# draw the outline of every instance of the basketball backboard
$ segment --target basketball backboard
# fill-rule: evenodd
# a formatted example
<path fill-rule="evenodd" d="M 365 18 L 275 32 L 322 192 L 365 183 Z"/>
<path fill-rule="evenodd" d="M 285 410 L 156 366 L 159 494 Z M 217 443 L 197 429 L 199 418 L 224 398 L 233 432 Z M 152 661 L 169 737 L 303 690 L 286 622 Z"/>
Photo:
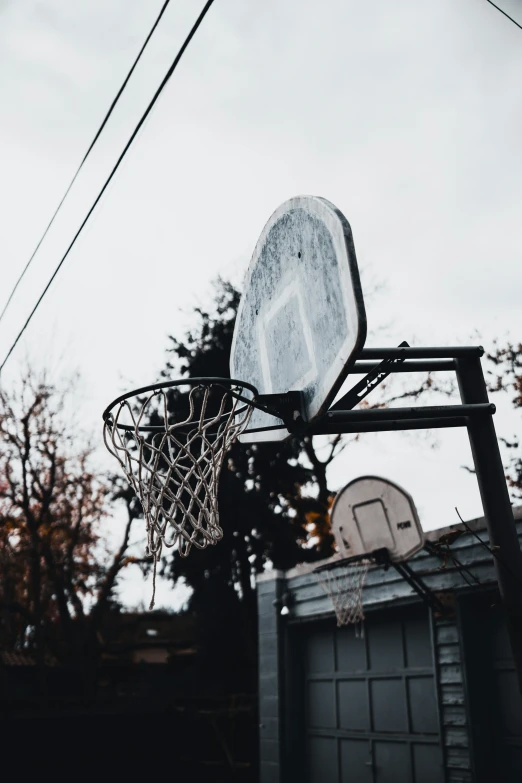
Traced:
<path fill-rule="evenodd" d="M 261 394 L 275 394 L 298 390 L 303 392 L 304 412 L 309 422 L 325 413 L 347 375 L 350 365 L 364 344 L 366 333 L 366 319 L 357 263 L 350 226 L 343 214 L 326 199 L 310 196 L 298 196 L 284 203 L 273 213 L 258 240 L 246 277 L 244 290 L 237 317 L 233 340 L 230 365 L 231 377 L 242 379 L 254 385 Z M 249 427 L 239 438 L 245 442 L 284 440 L 289 434 L 282 421 L 259 410 L 254 410 Z"/>
<path fill-rule="evenodd" d="M 340 553 L 343 557 L 360 556 L 382 548 L 386 548 L 392 562 L 400 562 L 408 559 L 424 546 L 424 536 L 415 506 L 410 495 L 401 488 L 389 480 L 373 476 L 366 476 L 352 481 L 338 493 L 331 511 L 332 530 Z"/>

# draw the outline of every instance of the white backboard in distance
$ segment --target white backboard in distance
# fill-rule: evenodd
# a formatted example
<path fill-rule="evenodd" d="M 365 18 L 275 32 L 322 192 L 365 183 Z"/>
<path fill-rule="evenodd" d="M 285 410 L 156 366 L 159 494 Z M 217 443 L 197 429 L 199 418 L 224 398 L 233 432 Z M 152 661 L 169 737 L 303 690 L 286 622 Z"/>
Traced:
<path fill-rule="evenodd" d="M 417 512 L 412 498 L 405 490 L 387 479 L 374 476 L 364 476 L 349 483 L 337 494 L 331 513 L 331 523 L 339 553 L 344 557 L 360 556 L 386 547 L 392 562 L 400 562 L 408 559 L 424 547 L 424 536 Z"/>

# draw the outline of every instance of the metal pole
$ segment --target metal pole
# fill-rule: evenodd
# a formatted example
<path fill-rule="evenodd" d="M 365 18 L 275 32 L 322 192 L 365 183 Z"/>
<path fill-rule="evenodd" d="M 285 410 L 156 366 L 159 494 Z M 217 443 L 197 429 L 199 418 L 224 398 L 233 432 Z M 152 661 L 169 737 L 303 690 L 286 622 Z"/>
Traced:
<path fill-rule="evenodd" d="M 446 359 L 476 357 L 482 356 L 484 352 L 483 346 L 457 346 L 444 348 L 440 347 L 425 347 L 427 348 L 405 346 L 392 348 L 388 347 L 380 348 L 363 348 L 359 353 L 357 358 L 363 360 L 374 359 L 383 360 L 389 358 L 420 359 Z"/>
<path fill-rule="evenodd" d="M 407 419 L 460 417 L 465 416 L 478 417 L 495 413 L 495 405 L 490 403 L 484 404 L 431 406 L 365 409 L 345 410 L 337 409 L 337 405 L 342 405 L 343 398 L 325 415 L 326 422 L 343 422 L 348 423 Z"/>
<path fill-rule="evenodd" d="M 499 589 L 505 612 L 508 631 L 520 689 L 522 693 L 522 553 L 518 539 L 492 416 L 485 415 L 468 418 L 468 431 L 490 542 L 493 552 Z M 464 404 L 488 403 L 488 394 L 479 357 L 468 357 L 456 359 L 457 376 L 461 398 Z"/>
<path fill-rule="evenodd" d="M 414 359 L 408 360 L 395 364 L 391 371 L 394 374 L 398 372 L 403 373 L 426 372 L 455 372 L 455 364 L 453 359 L 428 359 L 424 360 Z M 362 374 L 366 374 L 376 369 L 379 365 L 375 360 L 357 360 L 349 370 L 349 375 Z"/>
<path fill-rule="evenodd" d="M 316 424 L 311 425 L 307 431 L 312 435 L 352 433 L 399 431 L 429 429 L 462 427 L 467 426 L 467 417 L 463 416 L 455 417 L 411 419 L 387 420 L 377 420 L 349 422 L 322 419 Z"/>

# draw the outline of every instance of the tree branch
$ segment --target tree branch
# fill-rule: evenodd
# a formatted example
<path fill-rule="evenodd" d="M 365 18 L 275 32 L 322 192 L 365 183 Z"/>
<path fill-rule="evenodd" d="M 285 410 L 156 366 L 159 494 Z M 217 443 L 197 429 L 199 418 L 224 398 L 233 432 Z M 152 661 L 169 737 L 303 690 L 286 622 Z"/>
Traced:
<path fill-rule="evenodd" d="M 337 455 L 336 452 L 337 447 L 341 442 L 342 438 L 342 434 L 340 433 L 336 435 L 331 443 L 331 447 L 329 455 L 324 463 L 326 466 L 330 464 Z"/>

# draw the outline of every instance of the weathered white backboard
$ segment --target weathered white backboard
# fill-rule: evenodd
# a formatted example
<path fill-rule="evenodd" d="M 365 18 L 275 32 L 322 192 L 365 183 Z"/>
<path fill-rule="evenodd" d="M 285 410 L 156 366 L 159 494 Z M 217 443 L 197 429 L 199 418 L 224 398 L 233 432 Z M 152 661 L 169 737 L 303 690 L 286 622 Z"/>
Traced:
<path fill-rule="evenodd" d="M 305 410 L 309 422 L 325 412 L 345 379 L 350 365 L 364 344 L 366 336 L 366 319 L 355 252 L 349 223 L 340 211 L 324 198 L 300 195 L 284 203 L 271 216 L 258 241 L 248 271 L 236 322 L 230 362 L 231 377 L 251 382 L 262 395 L 298 390 L 303 391 Z M 240 438 L 244 442 L 284 440 L 289 435 L 279 419 L 255 410 L 248 429 Z M 251 431 L 271 426 L 279 428 L 266 431 Z"/>
<path fill-rule="evenodd" d="M 338 493 L 331 511 L 332 530 L 340 553 L 343 557 L 366 554 L 381 548 L 387 548 L 391 561 L 398 562 L 407 560 L 424 546 L 424 536 L 415 506 L 410 495 L 394 483 L 386 479 L 373 476 L 365 476 L 351 482 Z"/>

